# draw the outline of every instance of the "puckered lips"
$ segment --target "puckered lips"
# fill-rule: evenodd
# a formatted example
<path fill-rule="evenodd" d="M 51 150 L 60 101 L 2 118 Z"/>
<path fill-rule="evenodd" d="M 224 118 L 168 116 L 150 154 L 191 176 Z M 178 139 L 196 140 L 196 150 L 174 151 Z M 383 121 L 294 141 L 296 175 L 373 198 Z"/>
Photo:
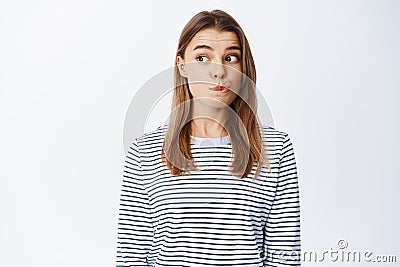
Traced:
<path fill-rule="evenodd" d="M 225 93 L 229 92 L 229 89 L 227 87 L 221 86 L 216 86 L 208 89 L 210 89 L 210 90 L 218 92 Z"/>

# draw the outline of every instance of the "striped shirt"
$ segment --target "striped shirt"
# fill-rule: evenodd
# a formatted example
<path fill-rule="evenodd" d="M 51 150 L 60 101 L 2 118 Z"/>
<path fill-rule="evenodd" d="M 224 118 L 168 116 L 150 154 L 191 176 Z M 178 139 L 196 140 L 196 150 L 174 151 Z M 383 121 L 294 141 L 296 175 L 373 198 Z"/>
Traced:
<path fill-rule="evenodd" d="M 128 151 L 125 162 L 119 204 L 117 254 L 116 261 L 117 266 L 150 266 L 154 267 L 171 266 L 181 267 L 222 266 L 258 267 L 265 266 L 300 266 L 300 207 L 297 171 L 293 146 L 288 134 L 265 125 L 262 126 L 264 142 L 272 173 L 264 166 L 256 180 L 252 180 L 256 169 L 254 167 L 247 178 L 239 178 L 229 173 L 229 165 L 233 160 L 232 147 L 230 143 L 207 146 L 191 143 L 192 154 L 195 162 L 200 171 L 183 176 L 173 177 L 161 161 L 161 150 L 168 125 L 161 126 L 134 139 Z"/>

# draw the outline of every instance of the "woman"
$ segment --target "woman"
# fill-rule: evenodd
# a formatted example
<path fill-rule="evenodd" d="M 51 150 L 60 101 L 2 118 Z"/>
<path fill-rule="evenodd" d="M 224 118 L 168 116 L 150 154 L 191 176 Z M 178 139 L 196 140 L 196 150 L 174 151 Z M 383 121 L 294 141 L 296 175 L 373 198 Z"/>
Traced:
<path fill-rule="evenodd" d="M 255 87 L 256 71 L 248 42 L 239 24 L 228 14 L 220 10 L 198 12 L 184 27 L 179 41 L 175 65 L 175 84 L 171 114 L 168 125 L 164 125 L 135 139 L 129 149 L 124 168 L 120 205 L 118 235 L 117 266 L 282 266 L 300 266 L 300 209 L 298 180 L 293 145 L 287 133 L 259 124 L 256 113 L 257 103 Z"/>

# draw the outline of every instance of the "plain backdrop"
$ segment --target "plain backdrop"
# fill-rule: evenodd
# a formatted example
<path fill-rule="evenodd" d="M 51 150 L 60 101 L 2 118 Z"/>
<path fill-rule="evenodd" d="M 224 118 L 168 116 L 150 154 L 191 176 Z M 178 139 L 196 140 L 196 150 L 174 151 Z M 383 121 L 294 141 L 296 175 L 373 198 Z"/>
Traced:
<path fill-rule="evenodd" d="M 0 6 L 0 212 L 0 266 L 113 266 L 116 252 L 117 208 L 124 159 L 123 130 L 126 113 L 136 91 L 149 79 L 173 64 L 179 35 L 186 22 L 199 11 L 220 8 L 231 14 L 242 26 L 249 40 L 257 68 L 258 85 L 270 107 L 276 128 L 291 135 L 296 155 L 301 197 L 301 236 L 303 250 L 315 250 L 320 256 L 324 250 L 337 249 L 337 240 L 344 239 L 352 250 L 370 250 L 376 255 L 396 255 L 400 262 L 399 229 L 399 179 L 398 170 L 400 94 L 399 90 L 400 44 L 400 2 L 388 0 L 238 1 L 98 1 L 1 1 Z M 303 262 L 304 266 L 327 265 L 363 266 L 363 263 L 325 262 Z M 147 129 L 153 129 L 159 121 L 150 119 L 165 116 L 161 108 L 149 117 Z"/>

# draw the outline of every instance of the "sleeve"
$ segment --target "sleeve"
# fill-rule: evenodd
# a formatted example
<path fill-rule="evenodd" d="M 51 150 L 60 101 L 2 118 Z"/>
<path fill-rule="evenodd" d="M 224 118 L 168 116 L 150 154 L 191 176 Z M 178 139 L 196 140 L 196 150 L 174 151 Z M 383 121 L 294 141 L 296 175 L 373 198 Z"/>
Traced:
<path fill-rule="evenodd" d="M 289 135 L 287 133 L 283 142 L 280 159 L 278 175 L 278 179 L 275 198 L 269 213 L 266 224 L 265 231 L 266 256 L 264 266 L 278 267 L 289 266 L 301 266 L 301 262 L 300 224 L 300 210 L 299 189 L 296 162 L 294 151 Z"/>
<path fill-rule="evenodd" d="M 147 261 L 147 256 L 152 246 L 153 232 L 148 194 L 144 188 L 142 181 L 142 173 L 139 150 L 136 139 L 129 148 L 125 158 L 125 162 L 123 170 L 123 176 L 119 204 L 117 246 L 116 267 L 127 266 L 148 266 Z"/>

